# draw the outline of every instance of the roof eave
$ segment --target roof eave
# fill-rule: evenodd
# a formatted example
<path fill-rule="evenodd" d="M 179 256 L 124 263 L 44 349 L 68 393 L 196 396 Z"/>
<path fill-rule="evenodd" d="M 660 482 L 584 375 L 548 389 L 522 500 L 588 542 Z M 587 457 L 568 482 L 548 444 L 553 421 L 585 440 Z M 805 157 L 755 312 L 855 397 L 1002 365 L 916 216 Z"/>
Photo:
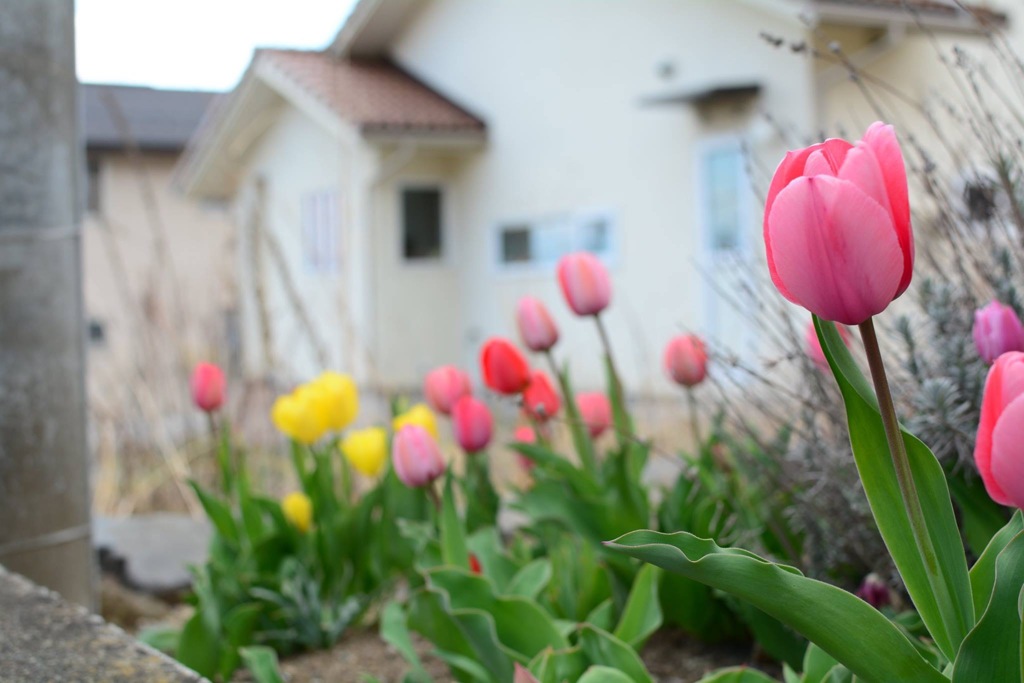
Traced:
<path fill-rule="evenodd" d="M 813 14 L 816 24 L 827 23 L 872 27 L 894 25 L 901 25 L 911 28 L 922 26 L 930 29 L 956 33 L 977 34 L 1005 28 L 1009 22 L 1005 14 L 995 14 L 992 21 L 981 20 L 970 12 L 963 10 L 951 15 L 932 11 L 901 8 L 857 7 L 841 2 L 833 3 L 828 0 L 819 0 L 815 4 Z"/>
<path fill-rule="evenodd" d="M 375 125 L 362 125 L 360 129 L 361 136 L 366 142 L 377 145 L 410 142 L 414 142 L 419 146 L 451 149 L 456 150 L 475 150 L 483 147 L 487 140 L 486 129 L 449 130 L 406 127 L 395 127 Z"/>

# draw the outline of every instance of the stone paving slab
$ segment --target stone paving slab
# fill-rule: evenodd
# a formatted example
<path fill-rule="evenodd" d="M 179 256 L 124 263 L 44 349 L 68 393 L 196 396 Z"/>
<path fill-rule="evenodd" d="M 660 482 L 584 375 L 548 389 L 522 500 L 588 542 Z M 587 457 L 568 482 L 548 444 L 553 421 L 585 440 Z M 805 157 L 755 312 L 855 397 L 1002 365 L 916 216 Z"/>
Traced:
<path fill-rule="evenodd" d="M 64 601 L 60 596 L 0 567 L 0 683 L 133 683 L 143 681 L 150 683 L 193 683 L 207 680 L 163 654 L 137 641 L 118 628 L 105 623 L 102 619 Z"/>
<path fill-rule="evenodd" d="M 208 521 L 171 513 L 156 513 L 147 515 L 120 518 L 110 517 L 93 517 L 93 546 L 105 553 L 100 556 L 107 562 L 114 561 L 118 564 L 116 569 L 108 566 L 103 568 L 118 575 L 127 585 L 138 590 L 158 595 L 172 593 L 191 586 L 191 576 L 187 566 L 202 564 L 206 559 L 212 531 Z"/>

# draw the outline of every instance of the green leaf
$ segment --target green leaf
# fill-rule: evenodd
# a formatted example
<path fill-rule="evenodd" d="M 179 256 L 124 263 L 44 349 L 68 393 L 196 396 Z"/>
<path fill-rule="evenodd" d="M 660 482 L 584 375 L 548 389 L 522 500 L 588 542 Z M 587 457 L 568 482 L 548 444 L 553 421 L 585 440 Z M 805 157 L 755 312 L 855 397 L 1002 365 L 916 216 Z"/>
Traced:
<path fill-rule="evenodd" d="M 1006 509 L 994 502 L 989 496 L 980 478 L 974 476 L 969 480 L 963 472 L 954 473 L 950 472 L 947 476 L 947 482 L 961 516 L 964 534 L 968 547 L 979 557 L 992 538 L 1008 522 Z M 980 610 L 976 610 L 976 614 L 980 614 Z"/>
<path fill-rule="evenodd" d="M 166 654 L 173 656 L 178 649 L 182 630 L 181 628 L 165 626 L 156 626 L 143 629 L 137 636 L 138 640 L 155 649 Z"/>
<path fill-rule="evenodd" d="M 620 671 L 606 666 L 595 665 L 588 668 L 580 679 L 579 677 L 578 683 L 634 683 L 633 679 Z"/>
<path fill-rule="evenodd" d="M 182 630 L 176 655 L 177 659 L 185 666 L 208 678 L 212 678 L 217 672 L 221 654 L 219 634 L 211 630 L 206 621 L 198 611 L 186 623 Z"/>
<path fill-rule="evenodd" d="M 614 634 L 618 638 L 639 651 L 650 635 L 659 628 L 662 622 L 662 615 L 659 602 L 658 593 L 661 571 L 653 565 L 645 565 L 636 577 Z"/>
<path fill-rule="evenodd" d="M 195 492 L 207 515 L 217 531 L 223 538 L 233 544 L 237 544 L 239 540 L 237 526 L 231 512 L 227 504 L 202 489 L 197 482 L 189 480 L 189 484 Z"/>
<path fill-rule="evenodd" d="M 602 490 L 594 478 L 593 473 L 578 468 L 563 456 L 542 445 L 515 442 L 510 444 L 511 448 L 535 462 L 542 472 L 550 472 L 555 478 L 569 483 L 574 491 L 581 495 L 589 495 L 596 496 L 601 494 Z"/>
<path fill-rule="evenodd" d="M 542 683 L 561 683 L 565 681 L 576 681 L 582 674 L 587 664 L 585 656 L 579 646 L 558 651 L 548 648 L 535 657 L 530 663 L 528 668 L 538 679 Z"/>
<path fill-rule="evenodd" d="M 651 678 L 637 653 L 628 645 L 613 635 L 590 625 L 584 624 L 580 631 L 580 645 L 584 653 L 592 663 L 607 666 L 623 672 L 635 683 L 653 683 Z"/>
<path fill-rule="evenodd" d="M 592 475 L 597 471 L 597 460 L 592 440 L 579 412 L 575 399 L 575 394 L 572 387 L 567 365 L 558 375 L 558 380 L 561 388 L 570 431 L 576 451 L 584 471 Z"/>
<path fill-rule="evenodd" d="M 232 674 L 241 662 L 239 649 L 252 644 L 252 637 L 257 621 L 263 612 L 263 606 L 259 603 L 250 602 L 236 606 L 227 613 L 223 620 L 224 639 L 227 646 L 224 651 L 218 668 L 221 676 L 224 680 L 230 680 Z"/>
<path fill-rule="evenodd" d="M 803 662 L 803 679 L 804 683 L 822 683 L 829 676 L 830 672 L 837 664 L 836 660 L 823 650 L 816 645 L 811 643 L 806 650 Z"/>
<path fill-rule="evenodd" d="M 876 522 L 914 604 L 938 646 L 950 660 L 954 659 L 960 644 L 974 623 L 975 617 L 963 544 L 956 521 L 945 476 L 941 466 L 926 445 L 904 429 L 903 435 L 912 474 L 924 513 L 928 533 L 937 554 L 940 589 L 933 590 L 911 526 L 898 483 L 876 397 L 833 324 L 814 318 L 818 336 L 844 398 L 855 461 Z"/>
<path fill-rule="evenodd" d="M 608 394 L 612 408 L 613 424 L 620 447 L 624 450 L 629 447 L 634 432 L 632 421 L 624 402 L 624 395 L 620 378 L 617 374 L 609 351 L 604 357 L 608 389 Z"/>
<path fill-rule="evenodd" d="M 1018 602 L 1024 582 L 1024 531 L 1013 538 L 1000 553 L 996 561 L 994 585 L 987 608 L 978 623 L 965 640 L 955 661 L 953 677 L 953 683 L 973 683 L 981 681 L 1021 681 L 1021 621 Z"/>
<path fill-rule="evenodd" d="M 614 619 L 615 615 L 614 610 L 614 605 L 610 597 L 601 603 L 590 612 L 584 621 L 603 630 L 612 631 L 615 626 Z"/>
<path fill-rule="evenodd" d="M 879 612 L 852 594 L 827 584 L 802 576 L 797 570 L 768 562 L 747 551 L 719 548 L 713 541 L 699 538 L 685 532 L 666 534 L 649 531 L 634 531 L 608 545 L 639 559 L 687 576 L 747 601 L 801 633 L 866 681 L 899 681 L 903 683 L 946 683 L 945 677 L 925 661 L 905 636 Z"/>
<path fill-rule="evenodd" d="M 278 661 L 276 653 L 272 648 L 264 646 L 253 646 L 240 649 L 241 658 L 257 683 L 286 683 L 279 670 Z"/>
<path fill-rule="evenodd" d="M 698 683 L 776 683 L 775 679 L 773 679 L 760 671 L 743 666 L 738 666 L 718 670 L 710 673 L 698 681 Z"/>
<path fill-rule="evenodd" d="M 806 639 L 801 636 L 775 618 L 746 602 L 739 602 L 732 606 L 753 635 L 754 639 L 767 654 L 779 661 L 784 662 L 796 667 L 800 666 L 808 645 Z"/>
<path fill-rule="evenodd" d="M 451 566 L 469 569 L 469 560 L 464 531 L 455 507 L 455 497 L 453 491 L 452 476 L 450 469 L 445 481 L 440 521 L 440 536 L 443 562 Z"/>
<path fill-rule="evenodd" d="M 1024 528 L 1024 514 L 1018 509 L 1007 524 L 993 536 L 986 548 L 970 571 L 970 578 L 976 614 L 983 614 L 989 603 L 995 579 L 996 565 L 997 559 L 1003 550 Z"/>
<path fill-rule="evenodd" d="M 414 647 L 406 622 L 406 616 L 398 602 L 391 602 L 386 606 L 381 615 L 380 622 L 380 633 L 382 638 L 399 652 L 411 666 L 412 670 L 407 678 L 412 683 L 428 683 L 432 681 Z"/>
<path fill-rule="evenodd" d="M 534 600 L 548 584 L 552 576 L 551 562 L 545 558 L 540 558 L 522 567 L 509 583 L 504 593 Z"/>

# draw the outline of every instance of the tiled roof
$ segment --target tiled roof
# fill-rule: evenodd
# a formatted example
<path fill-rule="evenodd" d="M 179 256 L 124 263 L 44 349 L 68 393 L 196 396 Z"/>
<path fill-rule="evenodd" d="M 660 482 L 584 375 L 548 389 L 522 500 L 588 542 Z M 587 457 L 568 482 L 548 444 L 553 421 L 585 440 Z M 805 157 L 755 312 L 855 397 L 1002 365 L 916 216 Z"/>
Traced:
<path fill-rule="evenodd" d="M 267 60 L 310 94 L 334 111 L 343 119 L 357 126 L 365 132 L 461 132 L 484 131 L 485 123 L 387 60 L 339 59 L 325 52 L 314 52 L 266 49 L 260 51 L 259 59 Z"/>
<path fill-rule="evenodd" d="M 216 93 L 195 91 L 161 90 L 143 87 L 96 84 L 79 84 L 81 130 L 88 148 L 122 149 L 128 145 L 128 137 L 142 149 L 176 151 L 184 148 Z M 125 122 L 121 125 L 117 119 L 122 116 Z"/>
<path fill-rule="evenodd" d="M 973 3 L 961 3 L 954 0 L 817 0 L 820 4 L 845 5 L 857 8 L 891 10 L 903 12 L 915 12 L 925 17 L 940 17 L 946 19 L 975 19 L 983 24 L 989 24 L 996 25 L 1006 23 L 1007 15 Z"/>

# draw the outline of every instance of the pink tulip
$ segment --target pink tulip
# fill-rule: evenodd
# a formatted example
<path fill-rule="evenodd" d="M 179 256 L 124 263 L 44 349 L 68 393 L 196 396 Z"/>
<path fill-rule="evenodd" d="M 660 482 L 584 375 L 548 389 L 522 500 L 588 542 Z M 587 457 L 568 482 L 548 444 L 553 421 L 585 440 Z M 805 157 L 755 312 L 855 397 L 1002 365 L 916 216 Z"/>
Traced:
<path fill-rule="evenodd" d="M 523 408 L 530 417 L 541 422 L 545 422 L 555 416 L 561 407 L 561 401 L 557 392 L 544 372 L 536 371 L 532 374 L 530 383 L 523 393 Z"/>
<path fill-rule="evenodd" d="M 216 365 L 210 363 L 202 362 L 195 366 L 191 379 L 191 390 L 194 403 L 201 410 L 208 413 L 218 410 L 224 403 L 226 383 L 223 371 Z"/>
<path fill-rule="evenodd" d="M 708 356 L 704 342 L 699 336 L 691 334 L 677 336 L 670 340 L 664 351 L 664 365 L 670 377 L 677 383 L 685 387 L 693 387 L 703 382 L 707 373 Z"/>
<path fill-rule="evenodd" d="M 470 395 L 472 391 L 471 381 L 468 374 L 454 366 L 448 365 L 434 369 L 426 375 L 424 386 L 424 390 L 427 401 L 437 412 L 447 415 L 451 414 L 452 408 L 462 397 Z"/>
<path fill-rule="evenodd" d="M 456 440 L 466 453 L 475 453 L 485 449 L 491 439 L 493 430 L 493 421 L 491 413 L 487 405 L 471 396 L 465 396 L 456 403 L 452 411 L 453 429 Z"/>
<path fill-rule="evenodd" d="M 809 321 L 805 334 L 806 353 L 819 369 L 827 371 L 829 366 L 815 328 L 813 321 Z M 849 348 L 850 342 L 850 334 L 847 328 L 842 325 L 838 325 L 837 329 L 845 345 Z"/>
<path fill-rule="evenodd" d="M 865 578 L 857 590 L 856 595 L 869 604 L 878 609 L 891 604 L 891 593 L 887 584 L 876 573 L 870 573 Z"/>
<path fill-rule="evenodd" d="M 906 174 L 902 155 L 892 127 L 877 122 L 869 127 L 863 138 L 854 144 L 835 138 L 804 149 L 789 152 L 776 170 L 767 195 L 764 223 L 764 236 L 771 279 L 783 296 L 827 320 L 856 326 L 884 309 L 908 288 L 912 275 L 914 252 Z"/>
<path fill-rule="evenodd" d="M 494 338 L 486 341 L 481 354 L 481 364 L 484 381 L 487 386 L 496 392 L 507 395 L 520 394 L 530 382 L 530 370 L 529 365 L 522 353 L 509 341 L 499 338 Z"/>
<path fill-rule="evenodd" d="M 975 320 L 973 330 L 973 338 L 979 354 L 989 365 L 1002 354 L 1011 351 L 1024 351 L 1024 326 L 1013 309 L 997 301 L 993 301 L 975 312 Z"/>
<path fill-rule="evenodd" d="M 533 444 L 537 442 L 537 436 L 535 430 L 529 426 L 519 426 L 514 432 L 513 438 L 515 442 Z M 522 468 L 528 472 L 536 466 L 536 462 L 532 459 L 520 453 L 517 453 L 519 463 Z"/>
<path fill-rule="evenodd" d="M 598 314 L 608 306 L 611 298 L 611 285 L 609 276 L 603 264 L 590 252 L 579 252 L 564 256 L 560 261 L 557 268 L 558 279 L 563 294 L 570 308 L 578 315 L 582 316 Z"/>
<path fill-rule="evenodd" d="M 555 345 L 559 338 L 559 332 L 546 306 L 539 300 L 533 297 L 522 297 L 517 305 L 516 316 L 517 323 L 521 337 L 525 345 L 534 352 L 546 352 Z"/>
<path fill-rule="evenodd" d="M 1024 353 L 1014 351 L 1001 355 L 990 369 L 985 386 L 974 455 L 977 466 L 989 495 L 995 502 L 1024 509 Z"/>
<path fill-rule="evenodd" d="M 612 425 L 612 408 L 608 397 L 602 392 L 578 393 L 575 399 L 583 422 L 586 426 L 591 437 L 596 439 Z"/>
<path fill-rule="evenodd" d="M 392 461 L 397 476 L 407 486 L 413 488 L 428 486 L 444 472 L 445 465 L 438 445 L 428 431 L 419 425 L 407 424 L 400 429 L 393 438 Z"/>
<path fill-rule="evenodd" d="M 539 683 L 538 679 L 526 668 L 517 662 L 515 662 L 513 683 Z"/>

